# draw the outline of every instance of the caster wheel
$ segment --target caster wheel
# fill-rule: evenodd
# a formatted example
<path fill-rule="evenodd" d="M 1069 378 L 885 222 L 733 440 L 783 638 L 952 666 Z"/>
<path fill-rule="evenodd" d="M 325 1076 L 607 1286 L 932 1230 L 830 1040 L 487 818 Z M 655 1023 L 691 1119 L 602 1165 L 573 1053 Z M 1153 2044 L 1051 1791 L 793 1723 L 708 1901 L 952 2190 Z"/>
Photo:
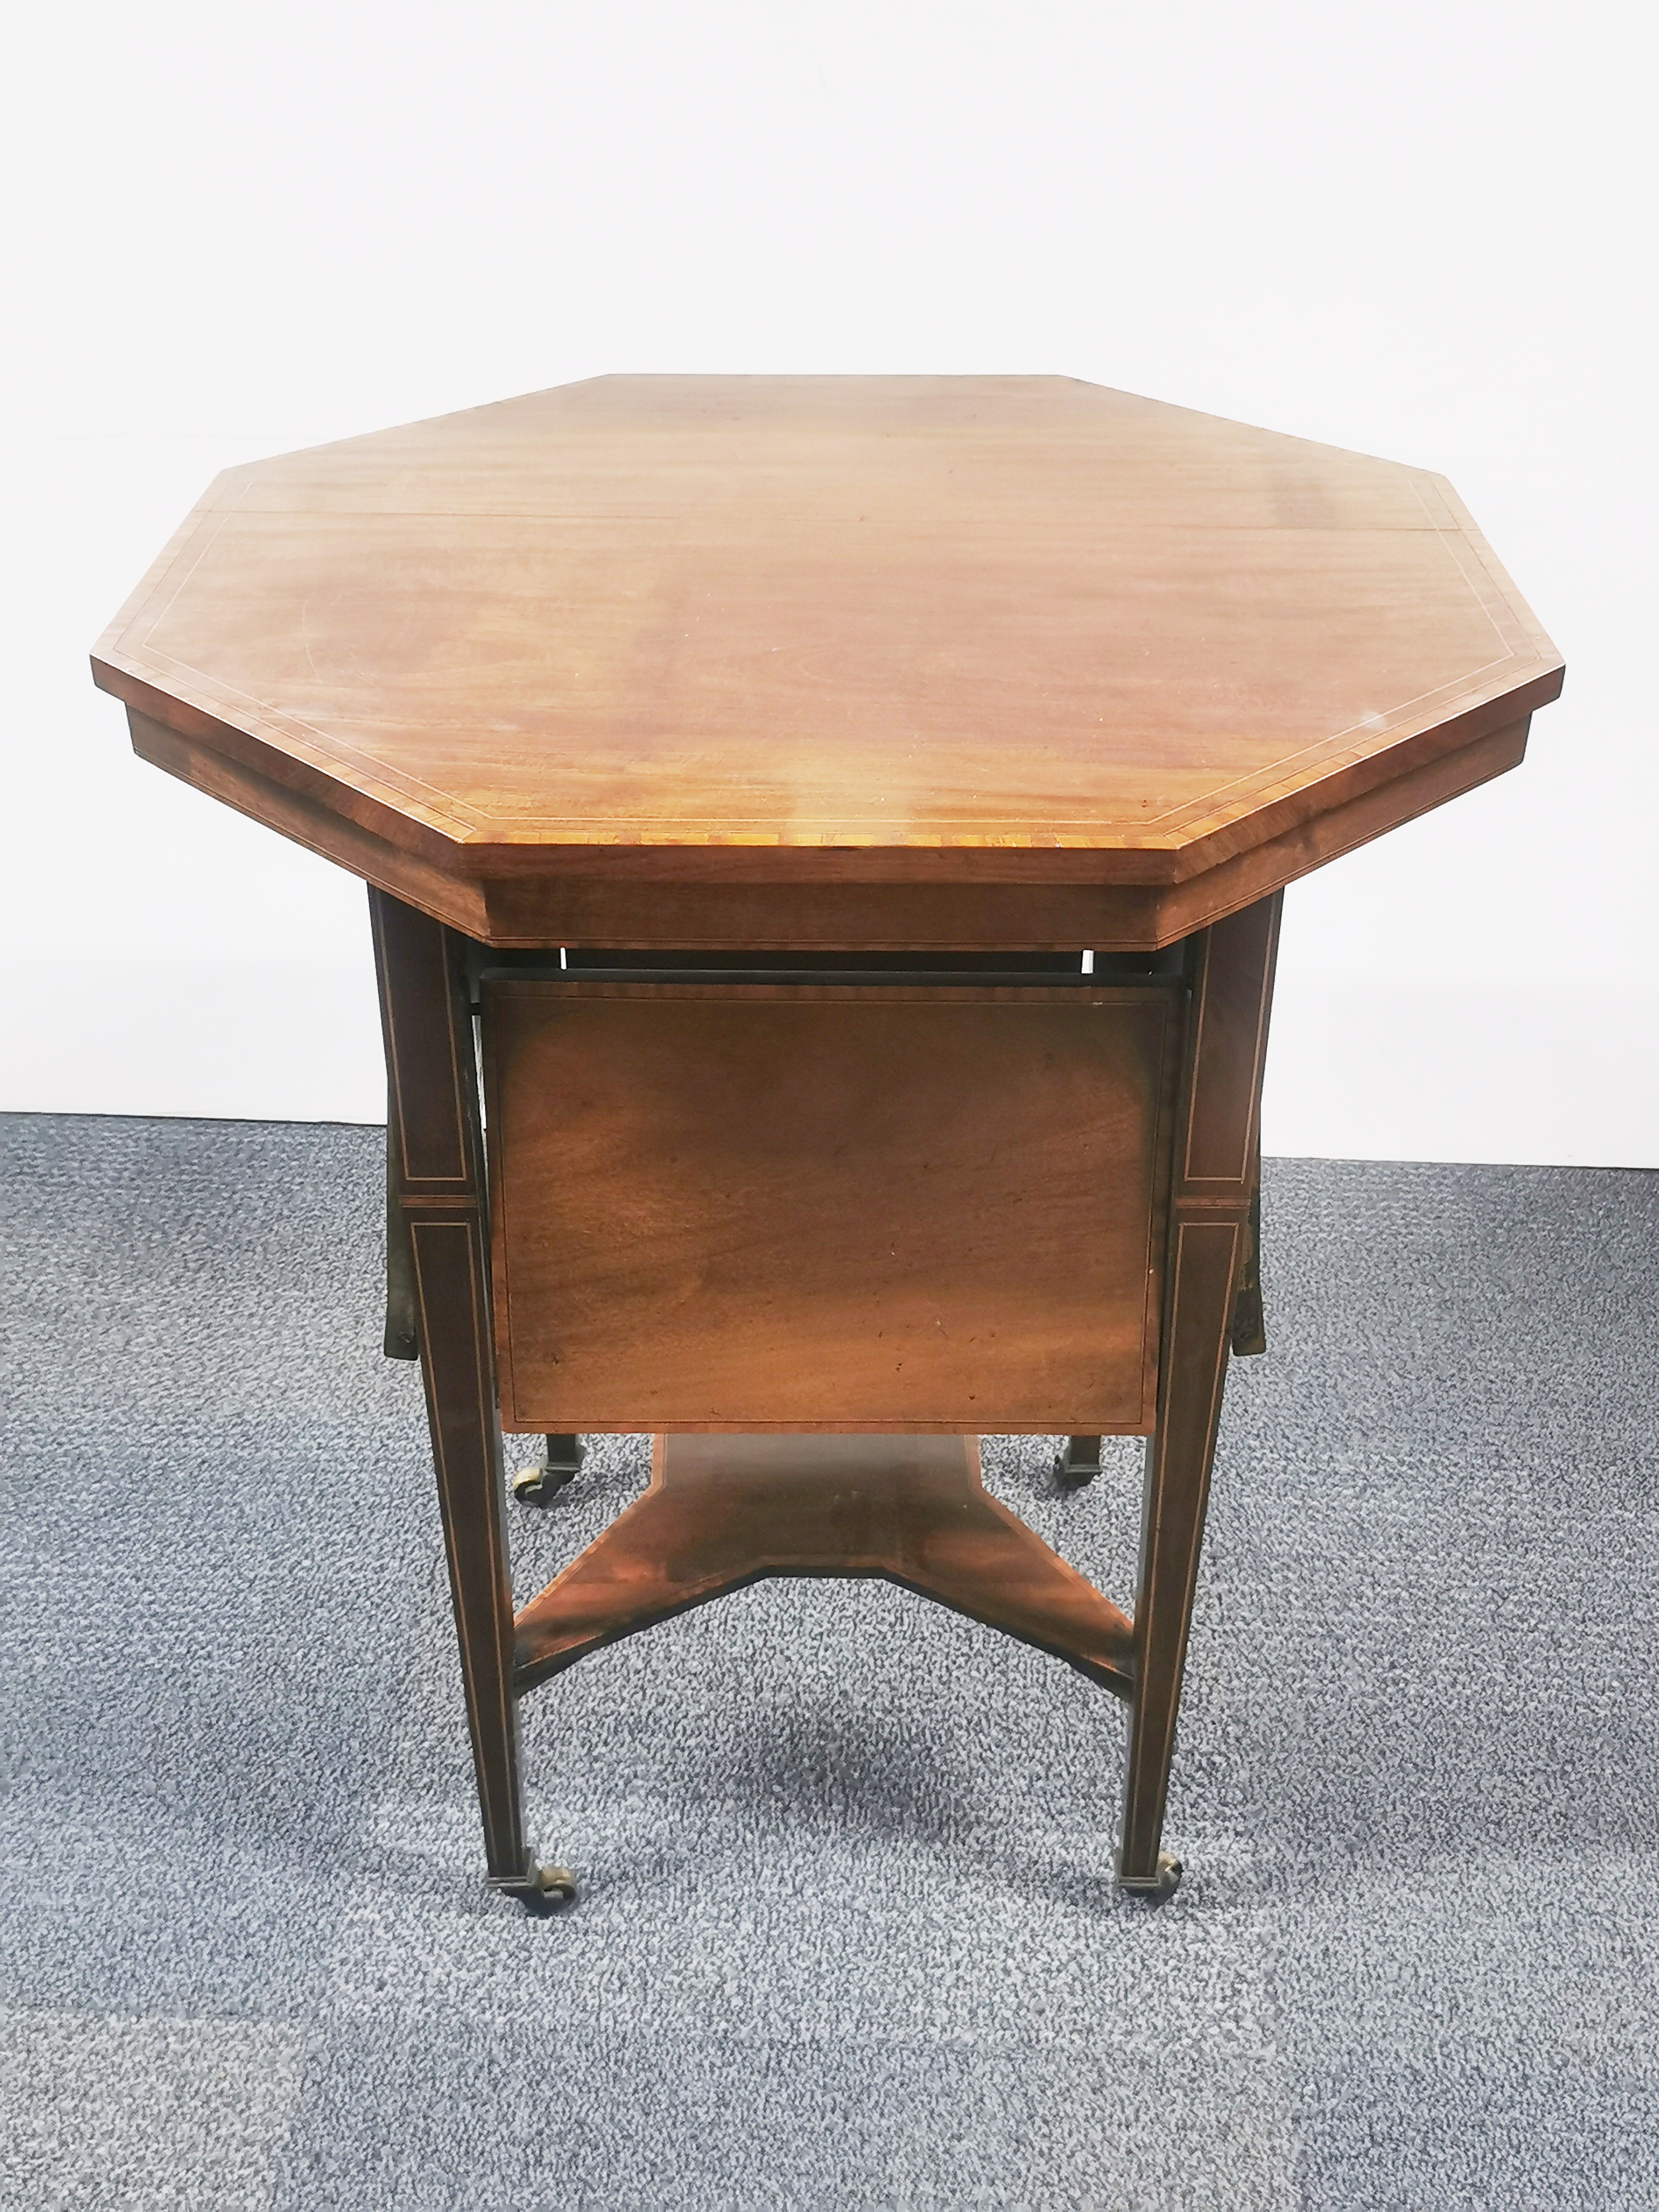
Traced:
<path fill-rule="evenodd" d="M 544 1911 L 572 1903 L 578 1893 L 574 1874 L 565 1868 L 553 1866 L 537 1866 L 530 1886 L 523 1894 L 523 1902 L 531 1911 Z"/>
<path fill-rule="evenodd" d="M 511 1486 L 514 1498 L 521 1504 L 541 1507 L 550 1504 L 573 1478 L 572 1473 L 534 1465 L 520 1470 L 513 1476 Z"/>
<path fill-rule="evenodd" d="M 1174 1894 L 1180 1884 L 1183 1870 L 1182 1863 L 1170 1854 L 1160 1852 L 1156 1874 L 1148 1878 L 1121 1880 L 1119 1886 L 1126 1893 L 1143 1898 L 1152 1903 L 1163 1902 Z"/>

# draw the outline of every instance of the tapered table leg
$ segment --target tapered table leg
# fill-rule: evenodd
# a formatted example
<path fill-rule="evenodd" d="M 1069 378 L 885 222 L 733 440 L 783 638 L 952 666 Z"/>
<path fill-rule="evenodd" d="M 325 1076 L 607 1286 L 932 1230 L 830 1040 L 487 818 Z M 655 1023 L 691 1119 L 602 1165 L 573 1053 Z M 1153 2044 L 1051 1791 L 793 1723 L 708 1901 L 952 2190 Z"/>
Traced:
<path fill-rule="evenodd" d="M 512 1656 L 512 1607 L 503 1524 L 504 1476 L 496 1413 L 489 1304 L 488 1228 L 473 1029 L 459 939 L 438 924 L 372 889 L 370 895 L 388 1073 L 395 1188 L 407 1231 L 408 1261 L 490 1884 L 529 1899 L 573 1893 L 568 1873 L 538 1865 L 526 1838 Z"/>
<path fill-rule="evenodd" d="M 1159 1852 L 1178 1704 L 1221 1399 L 1240 1231 L 1231 1223 L 1200 1221 L 1177 1224 L 1171 1255 L 1170 1324 L 1164 1350 L 1166 1389 L 1157 1431 L 1148 1443 L 1141 1565 L 1136 1610 L 1137 1686 L 1132 1703 L 1119 1878 L 1123 1887 L 1166 1892 L 1179 1875 L 1179 1864 L 1163 1862 Z"/>
<path fill-rule="evenodd" d="M 1192 1009 L 1173 1168 L 1157 1425 L 1148 1442 L 1139 1594 L 1135 1612 L 1136 1685 L 1131 1709 L 1118 1881 L 1124 1889 L 1166 1896 L 1180 1879 L 1180 1863 L 1160 1850 L 1177 1712 L 1229 1350 L 1233 1343 L 1259 1172 L 1259 1108 L 1281 897 L 1277 894 L 1190 939 Z"/>

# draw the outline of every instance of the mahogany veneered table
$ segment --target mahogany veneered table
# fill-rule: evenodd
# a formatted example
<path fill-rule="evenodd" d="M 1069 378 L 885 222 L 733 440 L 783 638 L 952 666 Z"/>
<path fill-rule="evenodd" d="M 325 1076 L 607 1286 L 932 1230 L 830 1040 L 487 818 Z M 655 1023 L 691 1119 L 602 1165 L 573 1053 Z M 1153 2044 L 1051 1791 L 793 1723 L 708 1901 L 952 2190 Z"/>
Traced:
<path fill-rule="evenodd" d="M 534 1902 L 574 1886 L 531 1852 L 523 1825 L 515 1698 L 605 1643 L 764 1575 L 881 1575 L 1063 1657 L 1128 1705 L 1121 1885 L 1164 1894 L 1180 1868 L 1159 1846 L 1176 1710 L 1227 1354 L 1263 1346 L 1255 1260 L 1259 1103 L 1281 888 L 1318 865 L 1516 764 L 1562 665 L 1442 478 L 1064 379 L 608 377 L 230 471 L 217 480 L 97 647 L 95 679 L 125 702 L 141 756 L 365 878 L 370 888 L 389 1082 L 387 1352 L 422 1362 L 491 1882 Z M 1061 1479 L 1087 1480 L 1106 1433 L 1147 1437 L 1143 1544 L 1132 1621 L 981 1486 L 978 1436 L 1061 1434 Z M 580 1468 L 583 1432 L 653 1431 L 651 1487 L 515 1619 L 507 1571 L 502 1429 L 550 1439 L 520 1494 L 543 1499 Z"/>

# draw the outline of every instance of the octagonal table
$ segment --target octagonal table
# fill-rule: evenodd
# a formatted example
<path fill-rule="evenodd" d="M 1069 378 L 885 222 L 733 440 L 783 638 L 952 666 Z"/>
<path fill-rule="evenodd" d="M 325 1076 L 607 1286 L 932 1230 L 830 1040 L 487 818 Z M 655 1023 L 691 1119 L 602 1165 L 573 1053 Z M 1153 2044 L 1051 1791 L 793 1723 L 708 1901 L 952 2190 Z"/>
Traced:
<path fill-rule="evenodd" d="M 618 1638 L 765 1575 L 881 1575 L 1055 1654 L 1126 1701 L 1129 1724 L 1119 1882 L 1166 1895 L 1181 1869 L 1160 1846 L 1175 1724 L 1227 1354 L 1264 1348 L 1256 1261 L 1259 1105 L 1281 890 L 1294 878 L 1518 763 L 1533 709 L 1558 696 L 1562 664 L 1443 478 L 1065 379 L 608 377 L 229 471 L 216 481 L 96 648 L 95 680 L 125 702 L 141 756 L 367 879 L 389 1072 L 387 1352 L 422 1359 L 491 1882 L 532 1904 L 574 1891 L 526 1837 L 514 1707 L 526 1689 Z M 1058 1479 L 1085 1482 L 1108 1433 L 1147 1438 L 1143 1540 L 1131 1620 L 981 1487 L 980 1434 L 1062 1435 Z M 580 1471 L 582 1434 L 653 1433 L 650 1488 L 515 1619 L 508 1590 L 502 1431 L 549 1438 L 517 1493 L 544 1502 Z"/>

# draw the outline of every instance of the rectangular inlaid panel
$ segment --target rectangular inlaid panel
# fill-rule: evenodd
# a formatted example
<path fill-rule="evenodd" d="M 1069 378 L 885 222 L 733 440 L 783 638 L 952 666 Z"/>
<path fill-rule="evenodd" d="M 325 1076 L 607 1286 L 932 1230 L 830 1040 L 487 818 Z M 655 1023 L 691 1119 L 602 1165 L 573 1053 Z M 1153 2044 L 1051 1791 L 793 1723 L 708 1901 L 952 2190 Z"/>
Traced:
<path fill-rule="evenodd" d="M 1179 988 L 629 985 L 515 978 L 486 982 L 483 999 L 502 1422 L 510 1430 L 567 1431 L 777 1429 L 1146 1433 L 1154 1414 L 1164 1206 L 1182 1000 Z"/>

